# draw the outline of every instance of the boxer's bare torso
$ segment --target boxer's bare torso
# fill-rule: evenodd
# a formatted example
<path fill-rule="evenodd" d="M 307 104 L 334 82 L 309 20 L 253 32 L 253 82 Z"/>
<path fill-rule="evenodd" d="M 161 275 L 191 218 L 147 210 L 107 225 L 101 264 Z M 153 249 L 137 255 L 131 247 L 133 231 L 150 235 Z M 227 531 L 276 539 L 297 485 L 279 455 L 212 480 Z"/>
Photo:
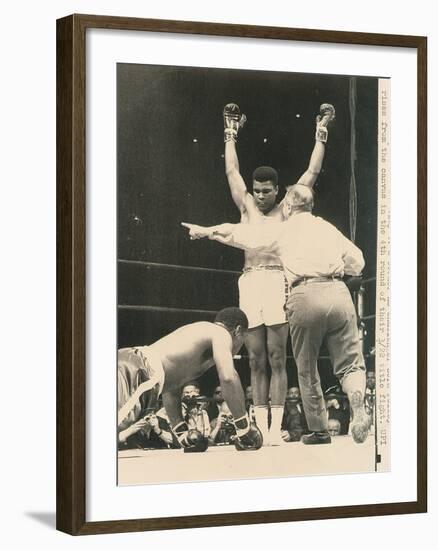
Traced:
<path fill-rule="evenodd" d="M 265 214 L 257 208 L 254 203 L 252 208 L 245 209 L 241 216 L 241 223 L 262 224 L 274 222 L 280 222 L 284 221 L 283 210 L 281 204 L 276 204 L 270 211 Z M 258 251 L 245 251 L 244 260 L 244 269 L 260 266 L 273 265 L 280 266 L 281 262 L 278 256 L 273 254 L 257 252 Z"/>
<path fill-rule="evenodd" d="M 215 364 L 213 357 L 213 341 L 219 339 L 223 340 L 223 346 L 229 346 L 229 354 L 237 353 L 238 349 L 233 349 L 232 339 L 226 328 L 221 325 L 209 322 L 198 322 L 182 327 L 167 335 L 148 347 L 160 355 L 165 374 L 163 393 L 179 389 L 186 383 L 198 378 Z M 233 348 L 238 348 L 236 343 Z"/>

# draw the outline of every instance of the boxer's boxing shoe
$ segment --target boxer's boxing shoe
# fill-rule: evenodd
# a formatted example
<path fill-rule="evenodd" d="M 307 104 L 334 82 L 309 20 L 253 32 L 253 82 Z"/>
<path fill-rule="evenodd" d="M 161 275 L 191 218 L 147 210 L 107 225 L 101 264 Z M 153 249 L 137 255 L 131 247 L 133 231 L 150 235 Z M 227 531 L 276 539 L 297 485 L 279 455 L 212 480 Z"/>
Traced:
<path fill-rule="evenodd" d="M 303 435 L 301 439 L 302 443 L 307 444 L 305 445 L 326 444 L 330 444 L 331 442 L 331 438 L 328 432 L 326 431 L 322 431 L 324 432 L 313 432 L 307 435 Z"/>

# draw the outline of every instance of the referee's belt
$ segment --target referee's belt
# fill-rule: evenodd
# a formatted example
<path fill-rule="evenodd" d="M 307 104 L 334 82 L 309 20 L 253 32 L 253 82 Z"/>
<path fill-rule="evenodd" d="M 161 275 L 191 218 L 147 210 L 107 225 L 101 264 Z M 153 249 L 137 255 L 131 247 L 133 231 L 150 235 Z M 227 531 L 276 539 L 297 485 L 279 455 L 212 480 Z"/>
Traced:
<path fill-rule="evenodd" d="M 265 265 L 261 264 L 261 265 L 254 266 L 250 266 L 243 269 L 243 273 L 247 273 L 257 271 L 284 271 L 283 266 L 281 265 L 268 265 L 270 264 Z"/>
<path fill-rule="evenodd" d="M 294 288 L 304 283 L 311 282 L 323 282 L 338 281 L 342 280 L 342 277 L 338 275 L 332 275 L 334 276 L 312 277 L 301 277 L 292 282 L 290 286 L 290 289 Z"/>

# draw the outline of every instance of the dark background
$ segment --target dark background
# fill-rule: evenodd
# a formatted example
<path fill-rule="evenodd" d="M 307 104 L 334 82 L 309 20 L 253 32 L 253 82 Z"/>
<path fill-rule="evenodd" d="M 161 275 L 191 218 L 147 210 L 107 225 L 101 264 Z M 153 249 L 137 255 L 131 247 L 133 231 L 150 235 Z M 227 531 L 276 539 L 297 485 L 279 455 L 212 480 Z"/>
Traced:
<path fill-rule="evenodd" d="M 118 347 L 149 344 L 182 324 L 214 318 L 212 312 L 231 305 L 238 305 L 237 278 L 243 264 L 243 252 L 208 241 L 191 242 L 180 225 L 181 220 L 208 226 L 226 221 L 239 222 L 239 214 L 231 198 L 224 171 L 222 110 L 226 103 L 236 102 L 249 119 L 239 136 L 238 149 L 241 173 L 250 188 L 253 168 L 264 164 L 272 166 L 279 172 L 280 200 L 284 192 L 284 186 L 293 184 L 306 169 L 314 143 L 315 118 L 321 103 L 330 102 L 336 107 L 336 122 L 330 133 L 322 171 L 315 186 L 315 214 L 328 220 L 349 237 L 350 149 L 350 77 L 276 72 L 118 64 L 117 72 L 118 200 Z M 357 77 L 356 122 L 356 156 L 355 169 L 358 203 L 356 242 L 363 251 L 366 260 L 365 277 L 375 277 L 377 200 L 377 78 Z M 209 395 L 218 379 L 212 368 L 201 380 L 202 390 Z M 323 387 L 334 382 L 329 363 L 321 359 L 320 370 Z M 367 284 L 366 314 L 374 314 L 375 286 Z M 366 326 L 365 353 L 374 343 L 374 320 L 368 320 Z M 237 367 L 245 386 L 249 383 L 249 370 L 246 360 L 237 361 Z M 288 359 L 288 383 L 296 385 L 296 373 L 293 359 Z M 212 268 L 227 272 L 180 269 L 150 264 Z"/>

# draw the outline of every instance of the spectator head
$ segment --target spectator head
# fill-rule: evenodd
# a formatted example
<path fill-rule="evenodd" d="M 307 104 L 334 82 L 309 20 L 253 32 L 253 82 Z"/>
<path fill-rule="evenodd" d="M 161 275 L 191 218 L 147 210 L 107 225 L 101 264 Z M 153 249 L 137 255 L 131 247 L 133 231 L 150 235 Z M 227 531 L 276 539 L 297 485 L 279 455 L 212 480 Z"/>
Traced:
<path fill-rule="evenodd" d="M 292 413 L 296 414 L 297 410 L 297 405 L 301 403 L 300 391 L 298 387 L 290 387 L 287 392 L 285 403 L 285 409 L 286 413 Z"/>
<path fill-rule="evenodd" d="M 292 386 L 294 387 L 290 387 L 287 391 L 287 396 L 285 397 L 292 399 L 297 399 L 297 400 L 301 398 L 300 391 L 298 387 Z"/>
<path fill-rule="evenodd" d="M 246 390 L 245 391 L 245 399 L 247 400 L 251 400 L 253 399 L 252 386 L 247 386 Z"/>
<path fill-rule="evenodd" d="M 213 392 L 212 401 L 218 404 L 219 405 L 224 402 L 223 393 L 222 395 L 222 390 L 221 386 L 217 386 Z"/>
<path fill-rule="evenodd" d="M 339 420 L 335 419 L 329 419 L 328 422 L 328 431 L 331 437 L 332 436 L 337 436 L 340 434 L 341 426 Z"/>
<path fill-rule="evenodd" d="M 187 398 L 198 397 L 200 394 L 200 389 L 199 385 L 195 382 L 191 382 L 184 385 L 182 391 L 182 399 Z"/>
<path fill-rule="evenodd" d="M 366 374 L 366 387 L 371 390 L 374 390 L 376 385 L 376 381 L 375 372 L 374 370 L 368 370 Z"/>
<path fill-rule="evenodd" d="M 182 403 L 186 405 L 188 413 L 193 410 L 198 408 L 197 400 L 200 394 L 200 389 L 197 383 L 190 382 L 183 387 L 181 399 Z"/>

